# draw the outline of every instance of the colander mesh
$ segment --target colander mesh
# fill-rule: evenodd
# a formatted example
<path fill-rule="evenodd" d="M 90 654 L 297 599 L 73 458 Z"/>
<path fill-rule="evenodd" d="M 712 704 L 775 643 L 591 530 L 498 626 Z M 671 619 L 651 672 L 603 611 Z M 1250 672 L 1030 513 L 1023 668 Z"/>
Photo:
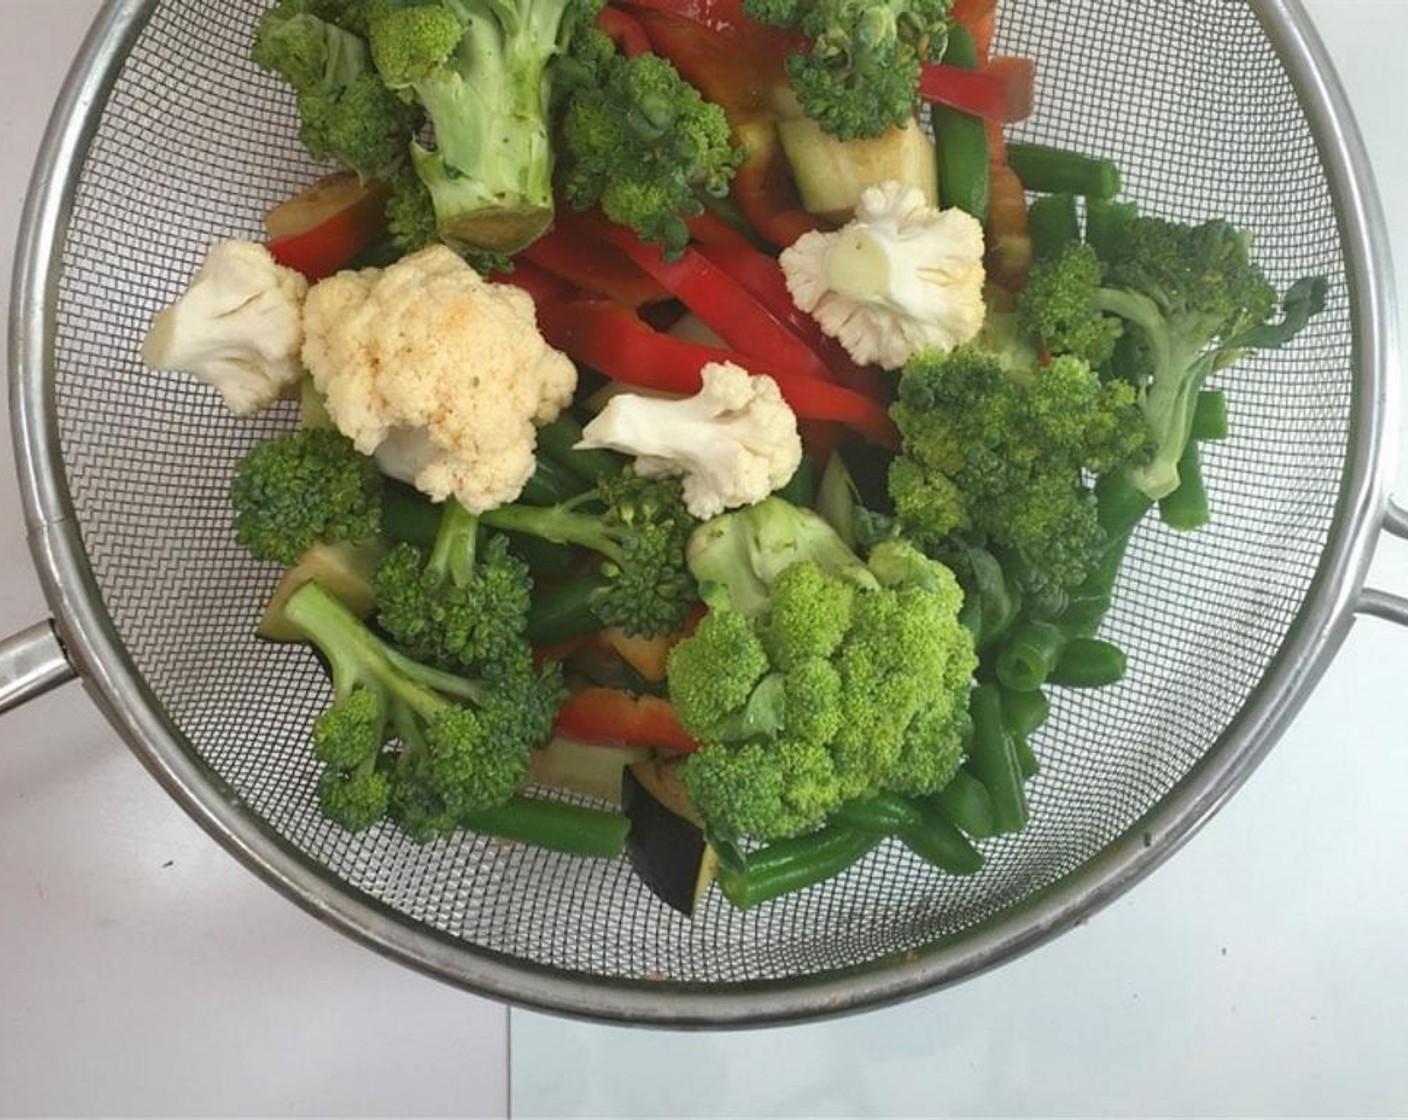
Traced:
<path fill-rule="evenodd" d="M 1353 367 L 1344 265 L 1329 190 L 1296 93 L 1249 7 L 1227 0 L 1136 3 L 1131 0 L 1005 0 L 1001 50 L 1040 59 L 1041 112 L 1022 135 L 1110 153 L 1147 211 L 1190 219 L 1222 215 L 1253 230 L 1269 274 L 1281 286 L 1308 272 L 1331 277 L 1331 309 L 1290 351 L 1249 362 L 1227 378 L 1235 435 L 1206 449 L 1205 470 L 1216 509 L 1212 528 L 1183 537 L 1148 523 L 1135 541 L 1107 632 L 1130 653 L 1129 678 L 1097 693 L 1058 692 L 1054 718 L 1034 739 L 1044 768 L 1032 786 L 1032 826 L 1019 838 L 989 844 L 986 870 L 967 881 L 944 876 L 889 846 L 836 882 L 742 916 L 712 897 L 692 922 L 655 901 L 624 864 L 582 861 L 469 836 L 419 848 L 388 827 L 350 838 L 320 820 L 306 733 L 326 694 L 322 675 L 304 649 L 257 644 L 251 632 L 276 573 L 247 559 L 233 543 L 225 494 L 232 464 L 247 447 L 293 421 L 286 409 L 249 421 L 232 420 L 214 395 L 186 378 L 145 371 L 136 355 L 152 313 L 178 296 L 212 238 L 259 235 L 262 211 L 318 173 L 301 150 L 287 93 L 245 59 L 258 4 L 224 0 L 172 0 L 159 6 L 117 81 L 84 167 L 59 282 L 54 380 L 64 463 L 86 549 L 120 637 L 166 713 L 254 819 L 329 869 L 329 889 L 363 890 L 403 917 L 480 948 L 582 975 L 710 983 L 787 978 L 869 963 L 960 934 L 1073 871 L 1128 828 L 1209 752 L 1267 669 L 1304 599 L 1328 534 L 1348 444 Z"/>

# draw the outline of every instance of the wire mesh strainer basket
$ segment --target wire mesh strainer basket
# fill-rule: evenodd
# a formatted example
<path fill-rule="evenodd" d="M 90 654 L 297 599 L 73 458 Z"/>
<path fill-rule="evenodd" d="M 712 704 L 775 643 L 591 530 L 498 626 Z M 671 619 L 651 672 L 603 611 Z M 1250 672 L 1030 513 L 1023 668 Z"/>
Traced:
<path fill-rule="evenodd" d="M 587 861 L 469 835 L 420 848 L 388 826 L 350 837 L 321 819 L 306 734 L 327 686 L 305 649 L 258 644 L 252 632 L 274 577 L 234 545 L 226 491 L 233 463 L 250 445 L 292 423 L 288 411 L 237 422 L 195 381 L 143 371 L 137 351 L 152 314 L 178 296 L 213 238 L 259 235 L 263 211 L 319 174 L 301 149 L 287 92 L 246 60 L 256 0 L 112 0 L 92 32 L 54 119 L 31 194 L 20 247 L 12 335 L 13 414 L 32 544 L 56 619 L 0 647 L 0 701 L 8 705 L 76 672 L 147 766 L 228 849 L 305 907 L 373 947 L 471 990 L 550 1010 L 637 1022 L 722 1025 L 789 1020 L 876 1005 L 965 977 L 1066 929 L 1165 858 L 1249 772 L 1291 716 L 1360 610 L 1408 622 L 1408 603 L 1361 587 L 1375 534 L 1408 524 L 1382 493 L 1389 368 L 1396 357 L 1378 209 L 1344 100 L 1299 8 L 1283 0 L 1005 0 L 1000 48 L 1040 60 L 1040 109 L 1022 136 L 1111 154 L 1146 210 L 1189 220 L 1222 216 L 1256 234 L 1258 256 L 1279 289 L 1310 273 L 1331 278 L 1331 306 L 1291 348 L 1244 362 L 1226 381 L 1235 415 L 1232 439 L 1206 448 L 1204 468 L 1217 511 L 1208 530 L 1179 536 L 1148 522 L 1134 540 L 1108 630 L 1130 655 L 1130 674 L 1115 688 L 1061 694 L 1037 742 L 1044 766 L 1031 791 L 1032 825 L 1020 836 L 988 844 L 986 869 L 971 879 L 948 878 L 891 845 L 829 884 L 741 915 L 713 894 L 691 921 L 657 901 L 623 862 Z"/>

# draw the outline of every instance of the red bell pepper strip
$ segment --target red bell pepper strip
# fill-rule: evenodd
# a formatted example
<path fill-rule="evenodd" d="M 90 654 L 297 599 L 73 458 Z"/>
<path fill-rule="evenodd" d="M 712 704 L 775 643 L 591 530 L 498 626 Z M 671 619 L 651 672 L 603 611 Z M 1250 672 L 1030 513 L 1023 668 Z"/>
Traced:
<path fill-rule="evenodd" d="M 785 275 L 777 259 L 755 248 L 747 238 L 715 214 L 707 212 L 689 224 L 698 251 L 729 274 L 775 317 L 822 359 L 835 380 L 879 400 L 885 399 L 887 390 L 883 374 L 876 368 L 857 365 L 837 341 L 824 333 L 815 319 L 797 307 L 787 286 Z"/>
<path fill-rule="evenodd" d="M 589 687 L 571 695 L 559 710 L 554 725 L 554 734 L 576 741 L 595 745 L 655 747 L 681 753 L 689 753 L 698 749 L 698 743 L 688 735 L 669 702 L 657 696 L 645 695 L 636 697 L 622 691 L 601 687 Z"/>
<path fill-rule="evenodd" d="M 341 173 L 327 177 L 270 210 L 265 217 L 268 250 L 278 263 L 293 269 L 315 282 L 335 273 L 376 242 L 386 232 L 385 205 L 389 188 L 382 182 L 361 183 L 355 175 Z"/>
<path fill-rule="evenodd" d="M 803 210 L 787 158 L 779 140 L 775 124 L 771 119 L 757 119 L 743 122 L 734 121 L 734 137 L 747 153 L 747 158 L 735 175 L 731 188 L 731 195 L 749 224 L 758 235 L 779 249 L 788 247 L 804 234 L 825 227 L 819 219 Z"/>
<path fill-rule="evenodd" d="M 582 291 L 634 307 L 669 299 L 669 294 L 656 282 L 629 259 L 603 241 L 600 235 L 601 220 L 593 221 L 559 201 L 552 229 L 521 252 L 517 260 L 526 260 L 544 270 L 565 280 Z"/>
<path fill-rule="evenodd" d="M 621 226 L 607 229 L 607 239 L 653 277 L 731 347 L 758 360 L 770 369 L 791 371 L 804 376 L 827 380 L 829 371 L 821 358 L 794 334 L 740 284 L 696 249 L 687 247 L 677 260 L 665 261 L 658 246 L 647 244 Z"/>
<path fill-rule="evenodd" d="M 996 0 L 956 0 L 952 14 L 953 20 L 968 28 L 974 39 L 980 64 L 985 65 L 990 57 L 992 44 L 995 32 Z"/>
<path fill-rule="evenodd" d="M 511 272 L 499 273 L 489 277 L 493 282 L 511 285 L 525 291 L 532 297 L 540 312 L 544 306 L 568 302 L 579 297 L 580 293 L 571 283 L 524 260 L 520 256 Z"/>
<path fill-rule="evenodd" d="M 1030 117 L 1034 107 L 1034 65 L 1029 59 L 1003 58 L 993 60 L 986 69 L 973 71 L 938 63 L 927 63 L 922 67 L 919 88 L 920 96 L 925 100 L 990 120 L 1011 123 Z"/>
<path fill-rule="evenodd" d="M 899 436 L 886 410 L 875 401 L 846 387 L 789 371 L 761 368 L 748 356 L 735 351 L 692 343 L 657 333 L 628 308 L 605 301 L 580 300 L 539 306 L 539 325 L 550 344 L 576 360 L 613 379 L 637 388 L 690 396 L 701 389 L 700 371 L 709 363 L 731 361 L 755 373 L 771 376 L 799 420 L 839 420 L 874 443 L 896 449 Z"/>
<path fill-rule="evenodd" d="M 599 13 L 596 19 L 596 27 L 611 38 L 623 55 L 631 57 L 650 52 L 651 46 L 644 29 L 639 20 L 630 14 L 618 8 L 606 6 Z"/>

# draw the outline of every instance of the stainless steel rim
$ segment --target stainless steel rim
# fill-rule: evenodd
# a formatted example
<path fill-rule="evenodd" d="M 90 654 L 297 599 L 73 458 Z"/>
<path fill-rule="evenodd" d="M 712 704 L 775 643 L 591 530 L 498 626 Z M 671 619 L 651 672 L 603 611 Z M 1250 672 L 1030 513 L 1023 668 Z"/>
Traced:
<path fill-rule="evenodd" d="M 1333 530 L 1307 601 L 1282 650 L 1251 699 L 1211 752 L 1152 812 L 1094 859 L 1034 898 L 953 944 L 938 944 L 911 957 L 792 981 L 705 989 L 673 984 L 608 982 L 523 964 L 406 923 L 368 896 L 351 891 L 272 832 L 252 828 L 232 791 L 189 753 L 132 664 L 105 610 L 68 498 L 48 371 L 54 342 L 54 299 L 72 201 L 87 149 L 108 93 L 156 0 L 108 0 L 71 72 L 48 131 L 31 186 L 18 245 L 11 322 L 12 417 L 32 552 L 66 649 L 94 698 L 145 765 L 196 821 L 241 861 L 315 916 L 390 957 L 482 995 L 569 1015 L 677 1027 L 740 1027 L 815 1018 L 894 1002 L 951 984 L 1027 951 L 1076 924 L 1149 873 L 1191 836 L 1254 769 L 1304 701 L 1350 627 L 1388 502 L 1383 488 L 1396 413 L 1389 371 L 1398 367 L 1383 219 L 1362 142 L 1326 55 L 1295 0 L 1253 0 L 1253 6 L 1300 93 L 1334 194 L 1351 285 L 1354 342 L 1358 363 L 1351 442 Z"/>

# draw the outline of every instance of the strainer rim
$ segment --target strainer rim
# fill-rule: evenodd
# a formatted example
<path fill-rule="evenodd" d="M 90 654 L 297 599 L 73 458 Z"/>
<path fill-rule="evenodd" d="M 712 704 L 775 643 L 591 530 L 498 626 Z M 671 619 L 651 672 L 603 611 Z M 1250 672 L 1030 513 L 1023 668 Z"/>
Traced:
<path fill-rule="evenodd" d="M 705 986 L 591 978 L 509 958 L 401 919 L 377 900 L 347 885 L 244 812 L 235 793 L 189 751 L 122 645 L 86 556 L 65 481 L 53 389 L 46 375 L 54 349 L 57 286 L 77 182 L 108 95 L 158 0 L 107 0 L 69 72 L 36 163 L 17 241 L 10 338 L 12 427 L 30 545 L 44 592 L 71 658 L 92 697 L 138 758 L 195 821 L 244 864 L 310 913 L 384 955 L 478 994 L 564 1015 L 631 1024 L 719 1028 L 793 1022 L 880 1006 L 935 990 L 995 966 L 1078 924 L 1154 869 L 1204 824 L 1265 756 L 1327 666 L 1348 630 L 1387 505 L 1385 483 L 1396 411 L 1392 407 L 1397 348 L 1384 220 L 1364 146 L 1331 63 L 1298 0 L 1248 0 L 1297 88 L 1320 151 L 1334 197 L 1351 286 L 1351 319 L 1356 363 L 1350 444 L 1335 517 L 1317 572 L 1285 643 L 1252 696 L 1215 745 L 1158 806 L 1097 855 L 1043 891 L 960 937 L 903 956 L 785 981 Z"/>

